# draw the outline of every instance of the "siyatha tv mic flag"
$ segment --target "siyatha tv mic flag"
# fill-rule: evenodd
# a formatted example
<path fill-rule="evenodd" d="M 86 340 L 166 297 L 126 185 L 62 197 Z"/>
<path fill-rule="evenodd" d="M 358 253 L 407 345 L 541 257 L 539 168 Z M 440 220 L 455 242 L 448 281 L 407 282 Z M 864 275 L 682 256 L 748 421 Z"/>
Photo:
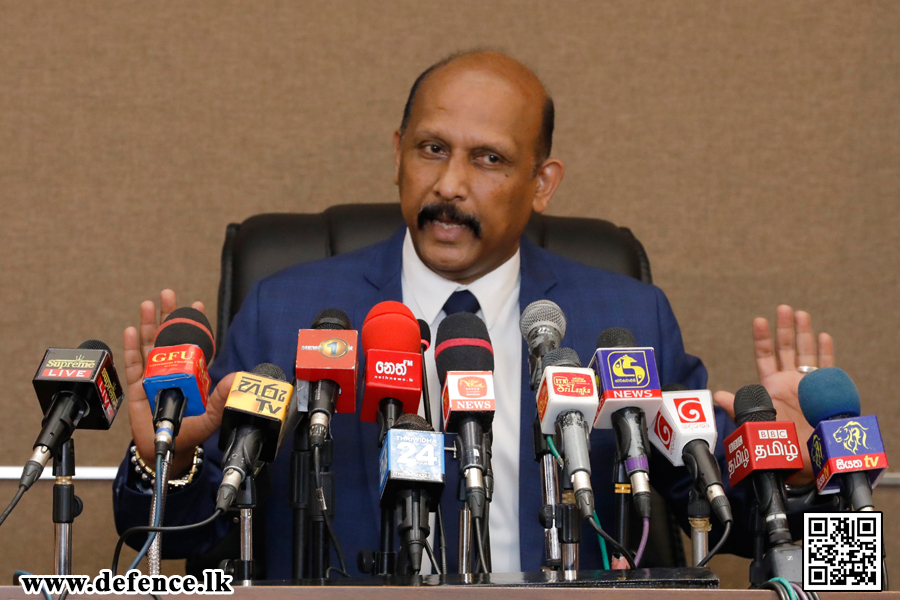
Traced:
<path fill-rule="evenodd" d="M 755 471 L 796 471 L 804 468 L 795 424 L 789 421 L 751 421 L 743 424 L 724 440 L 730 485 L 734 486 Z"/>
<path fill-rule="evenodd" d="M 873 489 L 889 467 L 876 415 L 869 415 L 841 419 L 823 420 L 819 424 L 807 442 L 817 489 L 820 494 L 840 493 L 840 480 L 833 475 L 854 472 L 866 472 Z"/>

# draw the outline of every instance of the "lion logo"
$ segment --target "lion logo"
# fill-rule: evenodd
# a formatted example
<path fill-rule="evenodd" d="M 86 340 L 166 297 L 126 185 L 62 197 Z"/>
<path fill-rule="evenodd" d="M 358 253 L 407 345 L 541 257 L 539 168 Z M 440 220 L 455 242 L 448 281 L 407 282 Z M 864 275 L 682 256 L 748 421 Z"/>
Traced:
<path fill-rule="evenodd" d="M 818 435 L 814 435 L 812 443 L 812 452 L 810 458 L 817 468 L 821 468 L 824 458 L 823 449 L 821 439 Z"/>
<path fill-rule="evenodd" d="M 867 429 L 859 423 L 855 421 L 849 421 L 836 430 L 833 435 L 835 441 L 842 444 L 845 449 L 854 454 L 857 454 L 860 448 L 868 449 L 867 442 Z"/>

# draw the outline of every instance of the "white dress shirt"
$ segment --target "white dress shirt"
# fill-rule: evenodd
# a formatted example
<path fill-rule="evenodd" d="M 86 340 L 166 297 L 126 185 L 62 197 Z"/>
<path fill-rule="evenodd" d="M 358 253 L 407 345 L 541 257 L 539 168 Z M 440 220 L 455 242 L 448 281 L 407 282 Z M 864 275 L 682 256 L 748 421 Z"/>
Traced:
<path fill-rule="evenodd" d="M 475 296 L 481 307 L 477 315 L 485 321 L 494 351 L 494 378 L 496 407 L 493 424 L 492 465 L 494 476 L 494 491 L 490 511 L 490 535 L 492 572 L 520 572 L 519 508 L 518 504 L 522 343 L 519 329 L 520 251 L 494 270 L 468 285 L 462 285 L 442 277 L 428 268 L 417 255 L 408 230 L 402 248 L 401 282 L 403 303 L 410 308 L 416 317 L 429 323 L 433 340 L 440 324 L 446 315 L 442 307 L 453 292 L 467 289 Z M 435 364 L 433 346 L 425 353 L 432 414 L 436 419 L 441 410 L 441 388 Z M 456 515 L 445 507 L 444 518 L 455 519 Z M 419 415 L 424 415 L 424 409 L 420 407 Z"/>

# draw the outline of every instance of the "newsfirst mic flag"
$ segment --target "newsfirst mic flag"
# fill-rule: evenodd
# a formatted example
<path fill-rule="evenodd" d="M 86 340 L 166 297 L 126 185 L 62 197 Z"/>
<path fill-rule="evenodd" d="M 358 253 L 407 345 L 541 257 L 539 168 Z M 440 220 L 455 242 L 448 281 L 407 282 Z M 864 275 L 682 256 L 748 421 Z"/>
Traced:
<path fill-rule="evenodd" d="M 600 401 L 594 421 L 594 429 L 612 429 L 611 414 L 619 409 L 627 407 L 637 407 L 643 410 L 648 423 L 652 423 L 663 401 L 653 347 L 639 347 L 635 348 L 597 348 L 589 366 L 596 371 L 600 395 Z"/>
<path fill-rule="evenodd" d="M 789 421 L 760 421 L 744 423 L 724 440 L 730 485 L 732 488 L 754 471 L 779 470 L 794 472 L 803 468 L 803 464 L 795 424 Z"/>
<path fill-rule="evenodd" d="M 148 356 L 143 382 L 143 387 L 150 403 L 151 411 L 155 411 L 155 402 L 160 390 L 179 388 L 186 398 L 185 417 L 201 415 L 205 412 L 209 392 L 210 380 L 202 348 L 192 344 L 183 345 L 158 347 L 151 350 Z"/>
<path fill-rule="evenodd" d="M 840 480 L 832 477 L 836 474 L 851 472 L 867 472 L 870 485 L 874 489 L 889 466 L 880 433 L 877 417 L 873 415 L 821 421 L 807 442 L 818 494 L 832 494 L 840 491 Z"/>
<path fill-rule="evenodd" d="M 663 402 L 649 435 L 650 442 L 671 461 L 674 466 L 683 466 L 683 447 L 693 440 L 700 439 L 705 440 L 711 450 L 715 448 L 717 433 L 711 393 L 709 390 L 688 390 L 684 391 L 662 391 Z"/>
<path fill-rule="evenodd" d="M 90 407 L 102 406 L 102 410 L 90 410 L 79 423 L 78 428 L 108 430 L 113 422 L 124 396 L 124 392 L 113 366 L 111 354 L 105 350 L 83 349 L 61 349 L 51 348 L 46 351 L 42 362 L 33 380 L 33 385 L 44 415 L 50 410 L 54 396 L 65 386 L 80 387 L 80 392 Z"/>

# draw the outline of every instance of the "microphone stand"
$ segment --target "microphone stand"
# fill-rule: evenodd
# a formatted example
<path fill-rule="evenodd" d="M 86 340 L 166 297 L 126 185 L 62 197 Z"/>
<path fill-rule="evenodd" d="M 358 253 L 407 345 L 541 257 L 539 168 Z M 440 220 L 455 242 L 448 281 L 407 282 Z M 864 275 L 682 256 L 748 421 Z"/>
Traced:
<path fill-rule="evenodd" d="M 559 503 L 559 477 L 557 461 L 551 452 L 545 437 L 542 433 L 540 421 L 536 418 L 533 427 L 533 435 L 535 460 L 540 463 L 542 496 L 542 504 L 541 515 L 544 516 L 542 524 L 545 530 L 545 568 L 549 570 L 557 570 L 561 565 L 561 551 L 558 531 L 555 518 L 556 507 Z"/>
<path fill-rule="evenodd" d="M 309 417 L 305 414 L 294 432 L 293 449 L 290 460 L 290 505 L 294 512 L 292 578 L 296 580 L 306 579 L 308 573 L 306 563 L 308 558 L 309 530 L 310 488 L 313 475 L 311 471 L 312 453 L 309 447 Z"/>
<path fill-rule="evenodd" d="M 248 473 L 239 489 L 233 506 L 239 510 L 240 542 L 240 559 L 234 562 L 234 578 L 240 581 L 243 586 L 250 585 L 253 575 L 253 540 L 252 536 L 253 522 L 253 510 L 256 506 L 257 500 L 255 480 L 252 473 Z"/>
<path fill-rule="evenodd" d="M 486 501 L 484 508 L 484 529 L 483 533 L 484 539 L 484 558 L 488 572 L 492 572 L 490 537 L 490 509 L 494 484 L 494 479 L 492 467 L 492 431 L 484 432 L 483 443 L 483 448 L 485 459 L 485 473 L 484 480 Z"/>
<path fill-rule="evenodd" d="M 74 518 L 81 514 L 83 507 L 82 501 L 75 494 L 72 478 L 75 473 L 74 441 L 70 438 L 60 449 L 54 459 L 53 474 L 56 478 L 53 488 L 53 520 L 55 524 L 55 575 L 70 575 L 72 566 L 72 529 Z"/>
<path fill-rule="evenodd" d="M 624 548 L 628 548 L 631 500 L 631 484 L 625 467 L 624 460 L 617 454 L 614 475 L 614 481 L 616 497 L 616 536 L 618 541 Z"/>
<path fill-rule="evenodd" d="M 469 574 L 473 572 L 471 565 L 473 557 L 473 522 L 471 510 L 465 499 L 465 479 L 460 477 L 458 489 L 458 498 L 462 503 L 462 507 L 459 512 L 459 533 L 458 556 L 459 574 Z"/>
<path fill-rule="evenodd" d="M 557 521 L 561 550 L 561 569 L 566 580 L 571 580 L 575 578 L 575 574 L 579 567 L 579 548 L 581 532 L 581 521 L 570 477 L 565 476 L 563 480 L 563 487 L 561 495 L 561 502 L 558 509 L 559 513 Z"/>
<path fill-rule="evenodd" d="M 693 566 L 697 566 L 705 558 L 709 551 L 708 536 L 711 530 L 710 515 L 710 506 L 708 501 L 695 485 L 689 491 L 688 517 L 691 529 L 692 561 Z"/>
<path fill-rule="evenodd" d="M 334 489 L 334 473 L 329 470 L 333 459 L 333 440 L 330 435 L 319 449 L 320 462 L 320 474 L 312 473 L 312 484 L 315 488 L 315 477 L 321 477 L 323 496 L 318 498 L 317 502 L 311 502 L 310 518 L 311 558 L 310 577 L 320 579 L 327 578 L 327 571 L 330 565 L 330 541 L 325 519 L 333 519 L 335 498 Z"/>
<path fill-rule="evenodd" d="M 155 475 L 161 480 L 161 485 L 154 485 L 154 490 L 151 503 L 150 525 L 153 525 L 156 521 L 156 503 L 157 489 L 161 489 L 159 505 L 160 523 L 162 525 L 162 516 L 164 512 L 168 488 L 168 483 L 170 464 L 172 457 L 172 452 L 170 449 L 163 458 L 161 471 Z M 161 543 L 162 533 L 158 531 L 149 549 L 147 557 L 148 563 L 148 573 L 151 575 L 159 575 L 161 566 Z"/>

